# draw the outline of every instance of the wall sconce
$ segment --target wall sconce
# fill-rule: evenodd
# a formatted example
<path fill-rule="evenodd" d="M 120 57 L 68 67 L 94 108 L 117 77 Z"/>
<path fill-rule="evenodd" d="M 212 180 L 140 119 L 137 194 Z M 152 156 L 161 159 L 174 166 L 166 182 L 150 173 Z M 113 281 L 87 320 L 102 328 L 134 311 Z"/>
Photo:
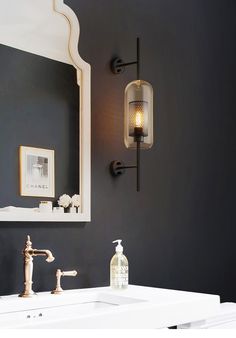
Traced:
<path fill-rule="evenodd" d="M 140 47 L 139 38 L 137 38 L 137 56 L 136 61 L 125 63 L 119 58 L 113 59 L 111 63 L 111 69 L 114 74 L 121 74 L 125 69 L 125 67 L 136 64 L 137 68 L 137 80 L 131 82 L 125 87 L 124 106 L 124 140 L 125 146 L 129 149 L 136 149 L 136 165 L 125 165 L 122 161 L 116 160 L 111 162 L 110 167 L 110 171 L 113 176 L 119 176 L 125 172 L 125 169 L 130 169 L 135 168 L 137 173 L 136 180 L 137 191 L 140 191 L 140 149 L 150 149 L 153 144 L 153 88 L 149 83 L 140 79 Z"/>

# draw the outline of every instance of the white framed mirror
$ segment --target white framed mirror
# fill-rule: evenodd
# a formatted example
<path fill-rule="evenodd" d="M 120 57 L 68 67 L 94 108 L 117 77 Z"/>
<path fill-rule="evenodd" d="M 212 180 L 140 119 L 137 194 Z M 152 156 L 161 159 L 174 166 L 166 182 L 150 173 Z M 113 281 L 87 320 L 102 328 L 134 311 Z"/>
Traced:
<path fill-rule="evenodd" d="M 91 123 L 91 95 L 90 72 L 90 65 L 81 58 L 78 52 L 78 46 L 80 29 L 78 20 L 74 12 L 61 0 L 0 0 L 0 44 L 7 47 L 24 53 L 28 53 L 71 66 L 75 68 L 77 82 L 79 93 L 78 130 L 78 153 L 79 151 L 78 171 L 79 191 L 74 192 L 80 195 L 80 209 L 78 213 L 42 213 L 31 210 L 20 210 L 21 205 L 16 205 L 10 211 L 5 209 L 6 205 L 0 205 L 0 221 L 66 222 L 87 222 L 91 220 Z M 38 201 L 37 199 L 35 207 L 37 207 Z M 55 194 L 55 198 L 60 197 Z M 3 147 L 7 147 L 6 143 Z"/>

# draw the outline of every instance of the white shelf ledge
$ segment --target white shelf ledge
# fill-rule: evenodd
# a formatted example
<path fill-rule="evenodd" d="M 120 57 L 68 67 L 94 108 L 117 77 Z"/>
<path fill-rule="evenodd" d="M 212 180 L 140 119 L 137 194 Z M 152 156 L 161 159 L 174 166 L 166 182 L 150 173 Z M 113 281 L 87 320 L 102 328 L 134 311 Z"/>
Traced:
<path fill-rule="evenodd" d="M 10 222 L 85 222 L 90 221 L 90 219 L 89 215 L 88 215 L 77 213 L 71 214 L 73 213 L 40 213 L 34 212 L 30 213 L 4 212 L 0 212 L 0 223 L 1 221 Z"/>

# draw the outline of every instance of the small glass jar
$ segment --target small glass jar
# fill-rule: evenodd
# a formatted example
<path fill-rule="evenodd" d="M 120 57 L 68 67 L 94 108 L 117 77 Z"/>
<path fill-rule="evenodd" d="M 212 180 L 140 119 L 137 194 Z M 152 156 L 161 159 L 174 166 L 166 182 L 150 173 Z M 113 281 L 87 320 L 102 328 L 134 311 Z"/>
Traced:
<path fill-rule="evenodd" d="M 53 213 L 64 213 L 64 208 L 62 207 L 53 207 Z"/>
<path fill-rule="evenodd" d="M 77 212 L 76 207 L 72 206 L 73 207 L 69 207 L 69 213 L 76 213 Z"/>
<path fill-rule="evenodd" d="M 39 208 L 39 212 L 42 213 L 47 213 L 52 212 L 52 202 L 50 201 L 40 201 Z"/>

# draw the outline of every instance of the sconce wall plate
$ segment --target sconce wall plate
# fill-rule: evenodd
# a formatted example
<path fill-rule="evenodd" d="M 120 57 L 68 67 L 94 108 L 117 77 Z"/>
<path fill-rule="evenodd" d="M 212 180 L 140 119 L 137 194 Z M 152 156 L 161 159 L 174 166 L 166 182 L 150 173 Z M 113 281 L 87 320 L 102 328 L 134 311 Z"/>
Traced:
<path fill-rule="evenodd" d="M 125 165 L 122 161 L 116 160 L 115 160 L 110 163 L 110 171 L 112 175 L 113 176 L 115 177 L 121 175 L 125 173 Z"/>
<path fill-rule="evenodd" d="M 111 62 L 111 70 L 113 73 L 114 74 L 119 74 L 124 72 L 125 68 L 123 60 L 118 57 L 116 58 L 114 58 Z"/>

